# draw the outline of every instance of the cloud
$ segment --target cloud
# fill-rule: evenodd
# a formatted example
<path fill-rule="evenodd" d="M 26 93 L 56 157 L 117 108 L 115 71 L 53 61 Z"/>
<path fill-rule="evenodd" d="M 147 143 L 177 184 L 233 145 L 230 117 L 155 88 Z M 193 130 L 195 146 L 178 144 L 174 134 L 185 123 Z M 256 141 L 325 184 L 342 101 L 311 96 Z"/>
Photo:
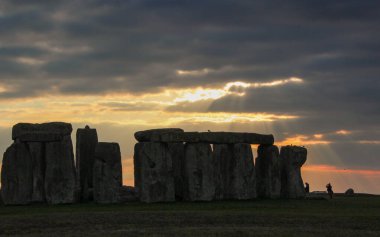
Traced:
<path fill-rule="evenodd" d="M 205 130 L 248 131 L 274 134 L 277 142 L 292 142 L 306 145 L 310 152 L 309 164 L 320 165 L 345 163 L 352 168 L 378 167 L 380 119 L 380 54 L 380 33 L 377 29 L 380 24 L 380 3 L 376 1 L 288 1 L 247 1 L 243 0 L 167 1 L 117 1 L 50 1 L 4 0 L 0 4 L 0 125 L 8 128 L 17 121 L 40 122 L 51 120 L 61 120 L 77 123 L 84 121 L 97 124 L 113 124 L 103 130 L 118 133 L 124 128 L 131 133 L 122 133 L 130 138 L 133 129 L 169 126 L 178 126 L 190 130 Z M 127 141 L 133 143 L 133 137 Z"/>

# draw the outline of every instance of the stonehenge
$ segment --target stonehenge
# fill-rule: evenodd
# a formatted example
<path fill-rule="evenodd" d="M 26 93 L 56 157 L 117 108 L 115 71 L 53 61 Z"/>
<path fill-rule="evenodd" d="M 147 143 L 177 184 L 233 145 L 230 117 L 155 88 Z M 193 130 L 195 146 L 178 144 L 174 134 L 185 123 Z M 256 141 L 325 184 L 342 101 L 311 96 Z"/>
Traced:
<path fill-rule="evenodd" d="M 168 202 L 175 201 L 174 183 L 172 163 L 172 157 L 169 151 L 167 144 L 155 142 L 142 142 L 135 145 L 134 161 L 135 175 L 135 189 L 141 202 Z"/>
<path fill-rule="evenodd" d="M 73 149 L 71 139 L 72 125 L 67 123 L 53 122 L 55 123 L 35 124 L 29 124 L 23 123 L 17 124 L 13 127 L 12 132 L 13 143 L 5 152 L 2 165 L 1 184 L 1 192 L 4 204 L 22 205 L 37 202 L 45 202 L 51 204 L 57 204 L 72 203 L 76 201 L 76 195 L 75 191 L 76 183 L 76 179 Z"/>
<path fill-rule="evenodd" d="M 97 203 L 115 203 L 119 202 L 119 191 L 122 186 L 122 173 L 121 156 L 119 144 L 113 143 L 99 142 L 96 147 L 94 156 L 93 175 L 93 191 L 94 201 Z"/>
<path fill-rule="evenodd" d="M 274 142 L 273 135 L 264 135 L 253 133 L 215 132 L 185 132 L 181 129 L 177 128 L 167 128 L 135 132 L 135 137 L 138 142 L 135 147 L 134 163 L 135 169 L 135 186 L 141 202 L 153 202 L 178 200 L 193 201 L 201 201 L 224 200 L 228 199 L 237 200 L 249 200 L 257 197 L 255 168 L 251 144 L 261 144 L 271 146 Z M 143 172 L 143 170 L 153 169 L 151 162 L 160 158 L 162 151 L 168 149 L 167 160 L 171 159 L 172 170 L 168 169 L 161 170 L 161 175 Z M 171 196 L 164 199 L 157 199 L 157 193 L 150 191 L 151 187 L 146 184 L 146 180 L 153 184 L 163 187 L 171 187 L 171 179 L 166 178 L 169 174 L 174 180 L 174 193 L 170 192 Z M 162 184 L 162 177 L 169 181 L 166 185 Z M 154 147 L 161 147 L 154 153 L 150 150 Z"/>
<path fill-rule="evenodd" d="M 307 149 L 303 147 L 295 146 L 283 146 L 280 151 L 281 167 L 281 196 L 285 198 L 301 198 L 305 196 L 305 191 L 303 182 L 301 174 L 301 169 L 302 165 L 306 162 L 307 156 Z"/>
<path fill-rule="evenodd" d="M 281 195 L 281 180 L 280 159 L 279 150 L 277 146 L 271 145 L 260 145 L 258 148 L 258 156 L 255 163 L 256 175 L 256 179 L 257 191 L 258 197 L 263 198 L 279 198 Z"/>
<path fill-rule="evenodd" d="M 211 145 L 207 143 L 187 143 L 185 146 L 185 157 L 183 174 L 184 176 L 184 199 L 188 201 L 210 201 L 214 199 L 215 193 L 215 188 L 213 158 L 212 152 Z"/>
<path fill-rule="evenodd" d="M 216 169 L 214 172 L 215 176 L 216 188 L 215 200 L 229 199 L 244 200 L 256 198 L 256 191 L 255 174 L 252 150 L 249 144 L 239 143 L 237 144 L 216 144 L 213 151 L 214 161 Z"/>
<path fill-rule="evenodd" d="M 134 134 L 137 141 L 134 148 L 133 162 L 135 187 L 123 186 L 123 175 L 121 151 L 118 143 L 106 142 L 99 142 L 97 130 L 88 126 L 78 129 L 76 135 L 75 160 L 71 138 L 72 128 L 71 124 L 60 122 L 51 123 L 37 124 L 20 123 L 13 126 L 12 131 L 13 142 L 4 153 L 1 170 L 1 183 L 0 198 L 5 205 L 25 205 L 34 203 L 65 204 L 80 202 L 111 203 L 121 203 L 135 201 L 147 203 L 183 201 L 248 200 L 259 198 L 305 198 L 301 169 L 307 158 L 307 149 L 299 146 L 282 146 L 280 150 L 274 143 L 274 136 L 254 133 L 220 132 L 186 132 L 179 128 L 170 128 L 139 131 Z M 253 152 L 252 145 L 258 145 L 257 154 Z"/>
<path fill-rule="evenodd" d="M 96 129 L 93 129 L 88 126 L 87 125 L 84 129 L 80 128 L 77 130 L 76 137 L 76 164 L 77 176 L 79 180 L 80 190 L 80 200 L 84 202 L 88 201 L 93 199 L 93 171 L 95 150 L 98 142 L 98 138 Z"/>
<path fill-rule="evenodd" d="M 265 135 L 253 133 L 247 133 L 225 132 L 185 132 L 179 128 L 167 128 L 165 129 L 155 129 L 143 131 L 136 132 L 135 135 L 136 140 L 140 142 L 162 142 L 166 143 L 183 142 L 201 143 L 220 144 L 234 144 L 238 143 L 257 144 L 273 145 L 274 139 L 273 135 Z"/>

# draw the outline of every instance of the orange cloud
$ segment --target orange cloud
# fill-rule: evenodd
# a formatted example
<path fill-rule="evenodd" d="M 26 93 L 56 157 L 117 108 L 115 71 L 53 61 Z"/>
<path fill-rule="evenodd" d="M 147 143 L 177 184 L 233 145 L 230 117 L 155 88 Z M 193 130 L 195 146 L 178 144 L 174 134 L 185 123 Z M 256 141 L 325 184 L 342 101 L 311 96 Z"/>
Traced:
<path fill-rule="evenodd" d="M 358 144 L 369 144 L 380 145 L 380 140 L 371 140 L 373 141 L 369 140 L 362 140 L 358 142 L 360 143 Z"/>
<path fill-rule="evenodd" d="M 380 170 L 360 169 L 344 169 L 329 165 L 305 165 L 305 166 L 301 168 L 305 171 L 317 172 L 321 172 L 350 174 L 357 174 L 369 176 L 380 176 Z"/>
<path fill-rule="evenodd" d="M 339 130 L 335 132 L 336 134 L 343 135 L 348 135 L 352 133 L 351 131 L 345 130 Z"/>
<path fill-rule="evenodd" d="M 277 142 L 277 145 L 283 146 L 292 144 L 293 145 L 298 145 L 302 146 L 303 145 L 307 145 L 330 144 L 331 142 L 326 140 L 322 140 L 320 139 L 324 137 L 320 134 L 317 134 L 312 137 L 307 136 L 303 135 L 298 135 L 291 137 L 289 137 L 282 141 Z"/>

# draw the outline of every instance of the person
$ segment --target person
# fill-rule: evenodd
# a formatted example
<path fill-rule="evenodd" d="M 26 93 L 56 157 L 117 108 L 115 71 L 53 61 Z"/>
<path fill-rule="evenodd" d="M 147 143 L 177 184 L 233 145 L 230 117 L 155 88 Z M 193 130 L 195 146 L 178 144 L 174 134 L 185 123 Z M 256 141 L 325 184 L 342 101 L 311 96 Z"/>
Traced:
<path fill-rule="evenodd" d="M 331 200 L 333 197 L 333 193 L 332 186 L 329 182 L 326 186 L 328 194 L 329 194 Z"/>
<path fill-rule="evenodd" d="M 310 192 L 309 183 L 306 182 L 305 185 L 305 192 L 308 193 Z"/>

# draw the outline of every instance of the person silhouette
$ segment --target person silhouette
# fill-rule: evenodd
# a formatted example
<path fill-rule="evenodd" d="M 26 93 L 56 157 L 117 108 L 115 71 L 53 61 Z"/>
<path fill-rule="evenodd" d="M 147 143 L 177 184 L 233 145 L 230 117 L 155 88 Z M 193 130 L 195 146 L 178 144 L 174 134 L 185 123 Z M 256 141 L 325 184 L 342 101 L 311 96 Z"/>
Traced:
<path fill-rule="evenodd" d="M 308 193 L 310 192 L 309 183 L 305 182 L 305 192 Z"/>
<path fill-rule="evenodd" d="M 326 186 L 328 194 L 329 194 L 331 200 L 333 197 L 333 193 L 332 186 L 329 182 Z"/>

